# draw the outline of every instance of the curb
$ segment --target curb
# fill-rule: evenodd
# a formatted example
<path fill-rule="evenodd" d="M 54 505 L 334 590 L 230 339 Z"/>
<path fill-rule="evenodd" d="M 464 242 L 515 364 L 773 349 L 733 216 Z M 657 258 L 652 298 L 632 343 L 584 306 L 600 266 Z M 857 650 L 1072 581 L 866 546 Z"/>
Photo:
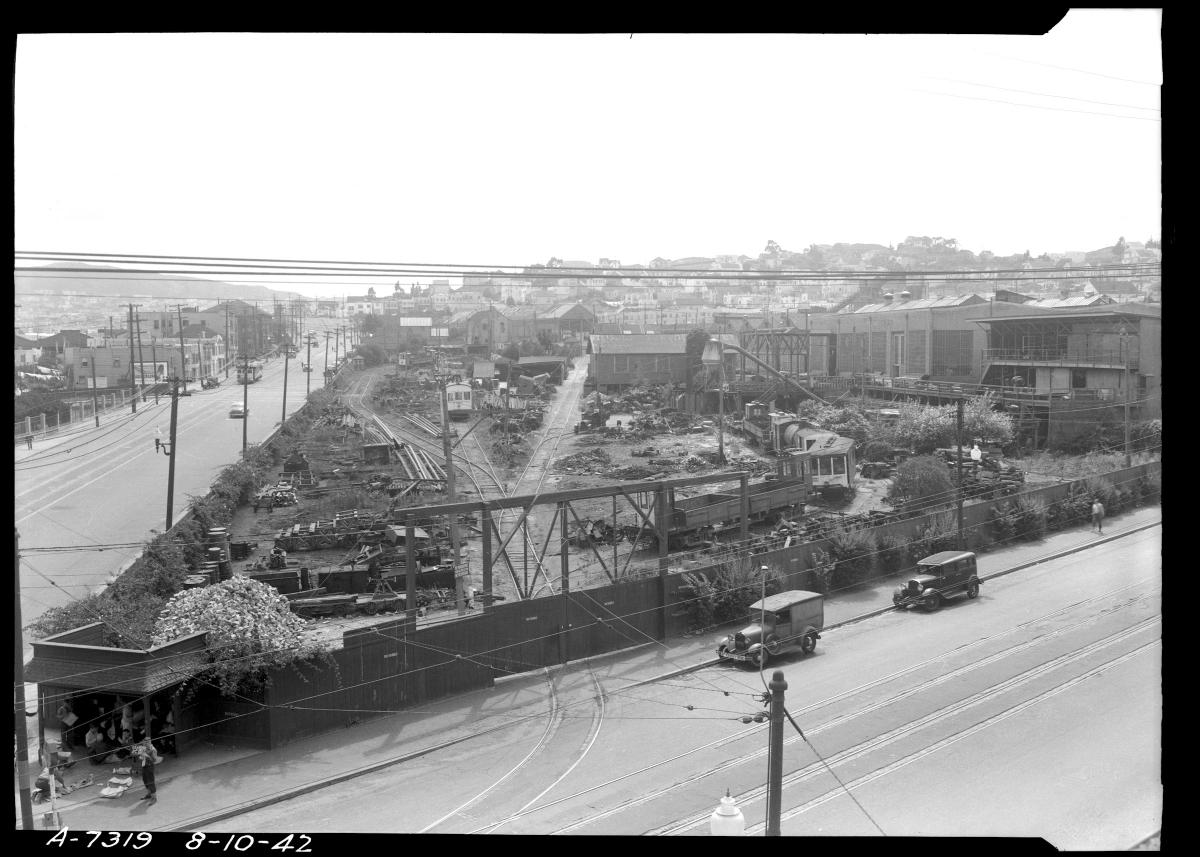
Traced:
<path fill-rule="evenodd" d="M 242 804 L 224 809 L 211 815 L 176 824 L 162 829 L 169 832 L 192 831 L 209 824 L 225 820 L 398 764 L 403 763 L 510 726 L 513 722 L 506 722 L 486 729 L 436 744 L 390 759 L 370 764 L 262 798 L 253 799 Z M 1158 526 L 1162 523 L 1160 519 L 1095 541 L 1078 545 L 1033 559 L 982 577 L 982 581 L 990 580 Z M 671 671 L 627 685 L 624 689 L 631 689 L 689 673 L 720 663 L 719 657 Z M 895 606 L 870 611 L 827 626 L 823 630 L 828 631 L 893 611 Z M 619 650 L 571 662 L 580 663 L 631 651 Z M 496 683 L 516 676 L 499 678 Z M 649 643 L 633 648 L 641 648 Z"/>
<path fill-rule="evenodd" d="M 1159 520 L 1116 533 L 1096 541 L 1078 545 L 1036 558 L 981 577 L 979 581 L 983 582 L 1050 561 L 1161 525 L 1161 518 Z M 629 685 L 630 688 L 652 683 L 681 675 L 721 663 L 718 657 L 691 666 L 669 672 Z M 894 611 L 894 605 L 870 611 L 823 627 L 823 631 L 829 631 Z"/>

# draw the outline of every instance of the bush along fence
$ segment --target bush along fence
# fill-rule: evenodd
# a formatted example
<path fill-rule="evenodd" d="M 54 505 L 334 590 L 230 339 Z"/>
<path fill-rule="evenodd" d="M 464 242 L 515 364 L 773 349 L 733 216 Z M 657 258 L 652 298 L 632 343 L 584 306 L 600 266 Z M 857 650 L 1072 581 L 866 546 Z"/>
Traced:
<path fill-rule="evenodd" d="M 223 468 L 206 496 L 190 498 L 189 512 L 167 532 L 148 540 L 142 554 L 104 590 L 48 610 L 24 628 L 33 638 L 41 638 L 100 621 L 105 624 L 104 644 L 119 648 L 148 649 L 156 618 L 170 597 L 184 588 L 184 579 L 207 560 L 207 551 L 212 547 L 208 531 L 229 526 L 238 506 L 249 501 L 256 490 L 273 481 L 277 463 L 287 458 L 330 398 L 324 391 L 314 391 L 308 402 L 263 444 L 250 447 L 240 461 Z"/>
<path fill-rule="evenodd" d="M 1100 498 L 1108 516 L 1161 501 L 1161 462 L 1151 462 L 1107 473 L 1034 489 L 1003 498 L 964 505 L 963 517 L 964 545 L 959 540 L 956 509 L 944 507 L 905 521 L 869 527 L 845 527 L 828 538 L 749 555 L 745 563 L 755 572 L 765 565 L 774 590 L 805 589 L 830 594 L 865 582 L 911 570 L 919 559 L 942 550 L 966 549 L 981 552 L 1039 539 L 1051 533 L 1090 522 L 1092 501 Z M 740 616 L 721 606 L 735 602 L 753 603 L 759 596 L 761 575 L 746 572 L 755 580 L 740 583 L 745 590 L 741 599 L 732 593 L 740 584 L 728 576 L 723 564 L 683 572 L 690 602 L 686 610 L 692 631 L 706 630 Z"/>

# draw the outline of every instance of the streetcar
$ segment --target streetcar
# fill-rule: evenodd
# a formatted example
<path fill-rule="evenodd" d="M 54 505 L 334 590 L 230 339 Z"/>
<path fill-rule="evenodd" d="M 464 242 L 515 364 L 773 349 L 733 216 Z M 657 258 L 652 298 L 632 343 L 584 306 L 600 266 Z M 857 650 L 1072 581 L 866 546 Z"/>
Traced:
<path fill-rule="evenodd" d="M 448 418 L 453 421 L 462 421 L 468 419 L 473 409 L 473 391 L 471 385 L 464 383 L 451 383 L 446 386 L 446 403 Z"/>
<path fill-rule="evenodd" d="M 261 380 L 263 374 L 262 369 L 262 364 L 256 361 L 248 364 L 239 365 L 237 368 L 237 384 L 246 384 L 255 382 Z"/>

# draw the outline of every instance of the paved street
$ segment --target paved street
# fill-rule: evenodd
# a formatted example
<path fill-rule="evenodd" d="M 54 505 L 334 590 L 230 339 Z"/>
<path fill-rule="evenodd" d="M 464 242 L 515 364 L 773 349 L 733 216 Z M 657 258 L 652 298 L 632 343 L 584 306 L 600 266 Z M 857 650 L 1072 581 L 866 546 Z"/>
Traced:
<path fill-rule="evenodd" d="M 1155 529 L 989 581 L 978 600 L 953 602 L 936 614 L 892 612 L 827 632 L 814 657 L 777 660 L 789 683 L 788 709 L 863 808 L 856 806 L 790 726 L 785 736 L 783 815 L 785 834 L 878 834 L 867 814 L 889 835 L 1042 835 L 1059 848 L 1123 849 L 1160 826 L 1160 530 Z M 517 679 L 454 706 L 484 735 L 384 770 L 207 827 L 211 830 L 637 834 L 707 834 L 707 816 L 726 787 L 740 800 L 750 832 L 762 832 L 766 725 L 741 723 L 738 716 L 758 710 L 759 677 L 727 664 L 633 688 L 645 672 L 633 658 L 622 657 Z M 397 738 L 434 725 L 410 715 L 396 718 Z M 859 593 L 859 609 L 887 599 L 886 585 Z M 448 711 L 436 720 L 450 736 L 459 718 Z M 659 673 L 677 660 L 666 646 L 657 659 Z M 380 805 L 403 809 L 381 814 Z"/>
<path fill-rule="evenodd" d="M 103 414 L 99 429 L 91 422 L 79 423 L 72 431 L 36 444 L 33 452 L 18 446 L 15 455 L 15 515 L 21 548 L 22 618 L 27 623 L 45 610 L 103 586 L 141 553 L 141 543 L 165 526 L 168 457 L 155 452 L 154 440 L 170 438 L 170 396 L 160 396 L 157 405 L 151 395 L 136 411 Z M 175 521 L 187 514 L 190 496 L 203 496 L 221 470 L 241 456 L 243 420 L 229 418 L 230 407 L 244 397 L 232 371 L 228 380 L 214 390 L 201 390 L 198 384 L 189 384 L 192 395 L 179 398 L 174 507 Z M 248 444 L 261 443 L 282 420 L 284 361 L 277 358 L 266 364 L 262 381 L 249 385 Z M 304 404 L 305 379 L 299 360 L 289 360 L 287 410 L 289 416 Z M 322 361 L 314 352 L 313 390 L 320 387 Z M 46 552 L 40 549 L 91 545 L 83 550 Z"/>

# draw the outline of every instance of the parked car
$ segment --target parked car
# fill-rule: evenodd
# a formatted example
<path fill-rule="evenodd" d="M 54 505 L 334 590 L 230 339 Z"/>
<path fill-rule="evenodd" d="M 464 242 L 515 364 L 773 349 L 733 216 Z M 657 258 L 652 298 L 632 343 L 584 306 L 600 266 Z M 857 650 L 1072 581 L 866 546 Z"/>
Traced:
<path fill-rule="evenodd" d="M 248 409 L 241 403 L 236 403 L 231 408 L 229 412 L 230 418 L 245 418 L 248 414 Z"/>
<path fill-rule="evenodd" d="M 947 597 L 965 593 L 968 599 L 975 599 L 979 593 L 980 581 L 977 574 L 976 554 L 964 551 L 944 551 L 922 558 L 917 564 L 917 573 L 893 593 L 893 604 L 902 610 L 916 605 L 930 611 L 937 610 Z"/>
<path fill-rule="evenodd" d="M 735 633 L 722 639 L 717 648 L 719 659 L 749 663 L 761 670 L 769 659 L 789 652 L 798 651 L 806 655 L 814 651 L 823 626 L 823 596 L 819 593 L 800 590 L 790 590 L 761 599 L 749 607 L 750 624 Z"/>

